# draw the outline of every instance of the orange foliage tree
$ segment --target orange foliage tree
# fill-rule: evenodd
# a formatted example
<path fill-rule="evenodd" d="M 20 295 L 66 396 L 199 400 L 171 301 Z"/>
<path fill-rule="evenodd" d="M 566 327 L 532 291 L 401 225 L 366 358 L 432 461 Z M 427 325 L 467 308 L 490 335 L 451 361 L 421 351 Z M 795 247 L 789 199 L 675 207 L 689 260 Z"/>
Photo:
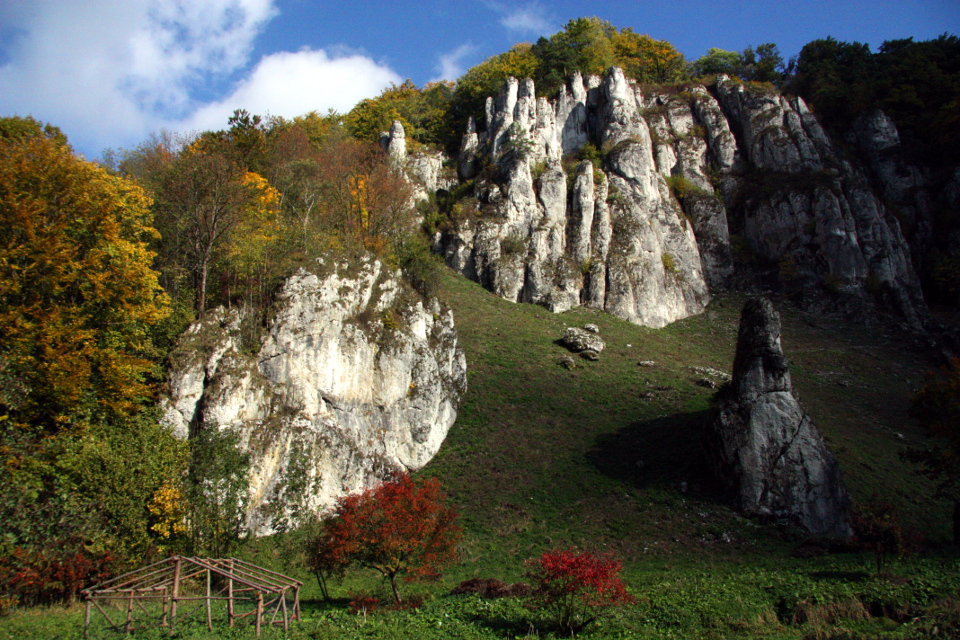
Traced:
<path fill-rule="evenodd" d="M 0 127 L 0 381 L 0 415 L 21 427 L 54 433 L 99 418 L 130 415 L 150 393 L 146 377 L 155 365 L 149 329 L 168 314 L 168 302 L 152 266 L 154 256 L 146 243 L 156 235 L 149 210 L 150 200 L 140 187 L 74 155 L 64 140 L 44 134 L 37 124 L 32 132 L 10 134 L 11 127 Z"/>
<path fill-rule="evenodd" d="M 354 562 L 377 571 L 389 582 L 397 605 L 402 603 L 396 577 L 406 573 L 409 579 L 438 577 L 440 569 L 454 561 L 462 530 L 456 523 L 457 513 L 447 502 L 438 480 L 432 479 L 417 483 L 404 473 L 395 479 L 338 500 L 335 510 L 325 523 L 316 539 L 310 541 L 310 567 L 315 572 L 343 568 Z"/>

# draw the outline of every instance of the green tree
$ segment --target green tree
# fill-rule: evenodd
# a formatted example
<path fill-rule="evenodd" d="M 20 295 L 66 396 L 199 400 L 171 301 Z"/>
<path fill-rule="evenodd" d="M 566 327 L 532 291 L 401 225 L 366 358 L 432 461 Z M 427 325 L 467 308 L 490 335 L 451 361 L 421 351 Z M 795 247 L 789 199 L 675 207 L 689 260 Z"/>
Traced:
<path fill-rule="evenodd" d="M 561 31 L 548 38 L 541 37 L 531 50 L 539 61 L 535 78 L 538 92 L 542 95 L 550 95 L 556 92 L 574 72 L 578 71 L 584 75 L 601 75 L 616 62 L 613 39 L 616 34 L 616 30 L 611 23 L 595 17 L 577 19 L 569 21 Z"/>
<path fill-rule="evenodd" d="M 909 449 L 905 454 L 906 458 L 920 465 L 922 473 L 939 481 L 938 495 L 951 498 L 953 502 L 953 535 L 954 543 L 960 544 L 960 358 L 955 358 L 914 397 L 910 413 L 918 419 L 934 442 L 929 447 Z"/>
<path fill-rule="evenodd" d="M 250 456 L 239 448 L 239 438 L 235 433 L 219 429 L 216 425 L 206 425 L 190 439 L 190 454 L 189 469 L 184 482 L 183 494 L 186 500 L 187 526 L 191 553 L 221 558 L 229 555 L 243 536 L 248 497 Z"/>
<path fill-rule="evenodd" d="M 409 79 L 402 84 L 385 89 L 379 97 L 363 100 L 354 107 L 344 118 L 344 125 L 351 134 L 360 139 L 372 142 L 379 142 L 381 133 L 388 131 L 395 119 L 403 124 L 407 138 L 418 143 L 441 146 L 448 142 L 451 137 L 456 135 L 451 117 L 450 107 L 453 97 L 453 88 L 451 82 L 428 83 L 423 89 L 418 89 Z"/>
<path fill-rule="evenodd" d="M 698 78 L 706 76 L 725 74 L 729 76 L 737 76 L 741 65 L 741 56 L 738 52 L 724 50 L 717 48 L 710 48 L 706 54 L 692 63 L 691 64 L 691 75 Z"/>

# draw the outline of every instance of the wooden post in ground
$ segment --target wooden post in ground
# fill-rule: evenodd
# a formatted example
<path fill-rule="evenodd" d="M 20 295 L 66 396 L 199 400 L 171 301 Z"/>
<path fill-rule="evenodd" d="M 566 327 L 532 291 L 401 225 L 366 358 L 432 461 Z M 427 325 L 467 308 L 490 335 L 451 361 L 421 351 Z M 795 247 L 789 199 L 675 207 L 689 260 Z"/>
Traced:
<path fill-rule="evenodd" d="M 129 592 L 127 607 L 127 612 L 125 624 L 125 632 L 128 634 L 132 632 L 133 628 L 132 622 L 132 618 L 134 599 L 134 593 L 132 589 Z"/>
<path fill-rule="evenodd" d="M 85 619 L 84 638 L 87 638 L 89 634 L 89 627 L 90 623 L 92 602 L 91 597 L 87 594 L 85 601 Z"/>
<path fill-rule="evenodd" d="M 229 569 L 228 584 L 228 600 L 227 604 L 228 610 L 228 625 L 232 628 L 234 624 L 234 616 L 235 612 L 234 605 L 233 580 L 234 560 L 231 558 L 228 565 Z"/>
<path fill-rule="evenodd" d="M 256 634 L 259 639 L 261 632 L 261 627 L 263 611 L 263 593 L 258 590 L 257 593 L 256 620 Z"/>
<path fill-rule="evenodd" d="M 167 587 L 163 587 L 161 592 L 162 594 L 162 612 L 160 622 L 160 626 L 163 627 L 168 626 L 167 616 L 167 612 L 168 600 L 167 602 L 168 591 Z"/>
<path fill-rule="evenodd" d="M 295 595 L 293 607 L 293 619 L 300 622 L 300 605 L 299 592 L 300 588 L 299 583 L 295 588 Z"/>
<path fill-rule="evenodd" d="M 206 569 L 206 596 L 205 600 L 206 606 L 206 614 L 208 629 L 209 631 L 213 632 L 212 618 L 211 583 L 212 577 L 210 569 Z"/>
<path fill-rule="evenodd" d="M 173 637 L 175 632 L 176 617 L 177 609 L 177 601 L 179 593 L 179 585 L 182 559 L 181 556 L 175 556 L 174 570 L 172 587 L 170 617 L 170 636 Z"/>

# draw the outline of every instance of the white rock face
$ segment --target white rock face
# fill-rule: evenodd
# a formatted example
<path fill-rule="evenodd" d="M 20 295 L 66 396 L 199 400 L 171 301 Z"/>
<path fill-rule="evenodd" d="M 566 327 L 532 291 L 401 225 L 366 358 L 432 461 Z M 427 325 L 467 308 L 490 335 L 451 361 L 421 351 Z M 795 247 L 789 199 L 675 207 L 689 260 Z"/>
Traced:
<path fill-rule="evenodd" d="M 556 312 L 587 304 L 635 323 L 658 327 L 702 311 L 712 291 L 735 286 L 782 289 L 803 305 L 867 317 L 878 308 L 895 312 L 910 324 L 919 324 L 925 307 L 915 267 L 922 261 L 912 255 L 895 218 L 872 189 L 864 171 L 839 155 L 805 102 L 720 76 L 713 87 L 696 86 L 682 92 L 646 95 L 616 67 L 602 78 L 573 75 L 552 103 L 536 97 L 532 80 L 508 79 L 496 100 L 487 101 L 485 131 L 472 122 L 463 141 L 459 165 L 461 179 L 473 179 L 479 216 L 462 216 L 434 242 L 450 266 L 508 300 L 541 304 Z M 917 178 L 889 159 L 899 143 L 894 125 L 880 114 L 858 126 L 860 144 L 874 155 L 874 171 L 884 183 L 885 195 L 917 222 L 915 236 L 921 238 L 929 206 L 902 202 L 905 195 L 916 192 Z"/>
<path fill-rule="evenodd" d="M 556 313 L 585 304 L 641 324 L 657 327 L 701 311 L 709 298 L 694 232 L 657 168 L 638 90 L 616 68 L 604 79 L 573 76 L 555 103 L 536 98 L 532 80 L 509 79 L 495 101 L 488 101 L 487 126 L 481 137 L 473 125 L 464 138 L 460 163 L 461 177 L 474 177 L 477 156 L 488 153 L 498 167 L 500 179 L 479 181 L 479 200 L 496 214 L 476 220 L 466 220 L 437 242 L 450 266 L 510 301 L 540 303 Z M 576 164 L 570 176 L 562 163 L 563 155 L 575 152 L 592 139 L 610 150 L 605 168 L 586 160 Z M 591 113 L 599 115 L 601 125 L 591 126 Z"/>
<path fill-rule="evenodd" d="M 459 400 L 466 388 L 466 363 L 454 329 L 452 313 L 433 299 L 426 306 L 400 283 L 399 276 L 372 258 L 357 264 L 318 264 L 315 274 L 301 270 L 284 283 L 256 355 L 243 348 L 239 314 L 218 309 L 186 332 L 172 358 L 168 396 L 163 399 L 167 425 L 182 438 L 192 429 L 217 428 L 239 432 L 242 446 L 252 455 L 250 508 L 246 526 L 257 535 L 272 533 L 281 524 L 296 524 L 301 514 L 325 510 L 339 497 L 363 488 L 393 472 L 422 468 L 439 449 L 455 418 Z"/>

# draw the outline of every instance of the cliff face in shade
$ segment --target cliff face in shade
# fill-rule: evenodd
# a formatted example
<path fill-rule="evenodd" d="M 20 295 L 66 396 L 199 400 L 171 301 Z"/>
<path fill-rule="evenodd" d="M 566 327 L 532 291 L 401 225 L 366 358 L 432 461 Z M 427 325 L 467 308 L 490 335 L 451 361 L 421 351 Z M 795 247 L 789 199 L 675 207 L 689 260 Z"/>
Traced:
<path fill-rule="evenodd" d="M 743 283 L 772 282 L 807 307 L 827 306 L 862 314 L 881 307 L 916 325 L 925 308 L 909 250 L 898 223 L 868 181 L 866 166 L 847 160 L 834 146 L 804 102 L 721 76 L 712 87 L 696 86 L 680 92 L 646 94 L 615 67 L 604 78 L 573 76 L 555 99 L 537 98 L 532 80 L 509 79 L 496 99 L 488 98 L 484 128 L 471 121 L 457 162 L 461 180 L 472 182 L 475 199 L 434 240 L 449 266 L 508 300 L 541 304 L 556 312 L 585 304 L 642 325 L 657 327 L 702 311 L 712 291 Z"/>
<path fill-rule="evenodd" d="M 851 532 L 848 522 L 850 503 L 838 466 L 815 426 L 793 395 L 789 371 L 780 344 L 780 317 L 767 299 L 750 299 L 744 307 L 741 317 L 732 381 L 715 407 L 704 438 L 706 457 L 714 473 L 740 510 L 751 515 L 797 523 L 815 534 L 848 536 Z"/>
<path fill-rule="evenodd" d="M 397 471 L 411 471 L 423 467 L 438 450 L 455 418 L 459 400 L 466 388 L 466 365 L 450 312 L 433 299 L 425 303 L 400 283 L 398 275 L 371 257 L 358 264 L 319 261 L 313 272 L 302 270 L 285 280 L 257 349 L 244 348 L 240 314 L 219 309 L 188 329 L 172 356 L 167 396 L 162 400 L 167 423 L 177 436 L 186 437 L 195 429 L 227 429 L 239 433 L 242 447 L 252 455 L 250 507 L 246 526 L 256 534 L 268 534 L 281 525 L 296 525 L 301 513 L 315 513 L 331 506 L 338 497 L 361 489 Z"/>

